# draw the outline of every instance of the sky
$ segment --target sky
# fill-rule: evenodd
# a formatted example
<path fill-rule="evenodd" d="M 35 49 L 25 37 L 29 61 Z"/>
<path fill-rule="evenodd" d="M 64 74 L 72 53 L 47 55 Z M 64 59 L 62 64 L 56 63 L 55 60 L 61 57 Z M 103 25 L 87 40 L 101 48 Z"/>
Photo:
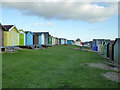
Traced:
<path fill-rule="evenodd" d="M 33 32 L 38 31 L 48 31 L 52 36 L 60 38 L 65 38 L 69 40 L 75 40 L 78 38 L 79 38 L 83 41 L 90 41 L 94 39 L 107 39 L 116 40 L 114 39 L 118 37 L 118 5 L 117 3 L 105 2 L 69 2 L 71 1 L 63 2 L 52 2 L 48 0 L 44 0 L 44 2 L 2 2 L 1 13 L 2 18 L 1 19 L 1 23 L 4 25 L 14 25 L 18 28 L 16 29 L 23 29 L 24 31 L 29 30 Z"/>

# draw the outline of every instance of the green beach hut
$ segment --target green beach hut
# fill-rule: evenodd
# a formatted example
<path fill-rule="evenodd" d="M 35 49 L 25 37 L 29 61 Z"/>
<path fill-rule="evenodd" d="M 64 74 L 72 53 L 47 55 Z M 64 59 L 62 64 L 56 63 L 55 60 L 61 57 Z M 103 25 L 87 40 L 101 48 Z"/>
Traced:
<path fill-rule="evenodd" d="M 19 44 L 20 46 L 24 46 L 25 44 L 25 33 L 22 29 L 20 30 L 19 31 Z"/>
<path fill-rule="evenodd" d="M 113 46 L 114 46 L 114 61 L 119 62 L 120 62 L 120 38 L 116 38 L 116 39 Z"/>
<path fill-rule="evenodd" d="M 48 40 L 48 45 L 51 46 L 52 46 L 52 37 L 53 36 L 49 35 Z"/>
<path fill-rule="evenodd" d="M 107 52 L 108 48 L 107 45 L 110 41 L 110 39 L 106 39 L 105 41 L 104 39 L 104 48 L 103 53 L 106 58 L 107 56 Z"/>

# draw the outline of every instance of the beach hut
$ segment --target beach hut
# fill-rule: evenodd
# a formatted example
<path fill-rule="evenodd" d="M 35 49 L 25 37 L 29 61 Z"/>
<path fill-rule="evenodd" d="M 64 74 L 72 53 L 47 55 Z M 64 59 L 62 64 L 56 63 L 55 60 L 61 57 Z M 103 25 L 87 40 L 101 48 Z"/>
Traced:
<path fill-rule="evenodd" d="M 67 39 L 64 39 L 64 43 L 66 46 L 67 42 Z"/>
<path fill-rule="evenodd" d="M 96 39 L 93 39 L 92 47 L 94 51 L 97 51 L 96 43 Z"/>
<path fill-rule="evenodd" d="M 104 41 L 104 39 L 93 39 L 92 46 L 93 50 L 96 51 L 101 52 L 102 45 L 102 41 Z"/>
<path fill-rule="evenodd" d="M 73 39 L 72 44 L 73 45 L 75 45 L 75 41 Z"/>
<path fill-rule="evenodd" d="M 34 40 L 33 38 L 34 42 L 34 45 L 40 44 L 38 45 L 44 45 L 48 46 L 49 44 L 48 45 L 49 41 L 49 32 L 35 32 L 33 33 L 34 35 Z"/>
<path fill-rule="evenodd" d="M 120 38 L 116 38 L 116 39 L 113 46 L 114 46 L 114 61 L 119 62 L 120 62 Z"/>
<path fill-rule="evenodd" d="M 0 22 L 0 47 L 3 47 L 4 45 L 4 31 L 6 31 L 6 30 L 2 25 Z"/>
<path fill-rule="evenodd" d="M 91 48 L 92 48 L 92 41 L 88 42 L 88 47 Z"/>
<path fill-rule="evenodd" d="M 61 38 L 59 38 L 59 45 L 61 45 Z"/>
<path fill-rule="evenodd" d="M 100 51 L 101 47 L 102 41 L 104 41 L 104 39 L 96 39 L 96 43 L 97 51 L 100 52 L 101 50 Z"/>
<path fill-rule="evenodd" d="M 67 40 L 67 44 L 72 44 L 73 40 Z"/>
<path fill-rule="evenodd" d="M 20 30 L 19 31 L 19 46 L 24 46 L 25 44 L 25 33 L 22 29 Z"/>
<path fill-rule="evenodd" d="M 33 45 L 38 45 L 40 40 L 39 39 L 39 34 L 40 36 L 39 32 L 33 32 Z"/>
<path fill-rule="evenodd" d="M 82 43 L 80 39 L 78 37 L 75 42 L 75 45 L 80 46 L 82 46 Z"/>
<path fill-rule="evenodd" d="M 52 35 L 52 46 L 54 46 L 54 37 Z"/>
<path fill-rule="evenodd" d="M 43 32 L 45 36 L 45 45 L 48 46 L 48 42 L 49 36 L 49 32 Z"/>
<path fill-rule="evenodd" d="M 104 53 L 104 46 L 105 42 L 103 40 L 102 44 L 102 48 L 101 52 L 102 56 Z"/>
<path fill-rule="evenodd" d="M 25 45 L 33 45 L 33 33 L 30 31 L 25 31 Z"/>
<path fill-rule="evenodd" d="M 4 44 L 4 31 L 6 31 L 6 30 L 2 25 L 0 22 L 0 52 L 4 51 L 3 50 Z"/>
<path fill-rule="evenodd" d="M 55 44 L 58 45 L 58 38 L 56 36 L 55 40 Z"/>
<path fill-rule="evenodd" d="M 59 44 L 59 37 L 58 39 L 58 46 Z"/>
<path fill-rule="evenodd" d="M 56 45 L 56 37 L 52 38 L 54 39 L 54 45 Z"/>
<path fill-rule="evenodd" d="M 5 31 L 4 32 L 4 46 L 18 46 L 19 44 L 19 30 L 15 27 L 17 26 L 11 25 L 3 25 L 3 27 L 7 30 Z"/>
<path fill-rule="evenodd" d="M 49 35 L 48 43 L 51 47 L 52 43 L 52 37 L 53 36 Z"/>
<path fill-rule="evenodd" d="M 39 44 L 41 45 L 45 45 L 45 34 L 43 33 L 38 33 L 40 34 L 39 37 Z"/>
<path fill-rule="evenodd" d="M 113 47 L 114 41 L 110 41 L 107 45 L 107 56 L 109 59 L 113 61 L 114 59 L 114 45 Z"/>
<path fill-rule="evenodd" d="M 104 48 L 103 53 L 106 58 L 107 56 L 107 49 L 108 51 L 107 45 L 110 41 L 110 39 L 105 39 L 104 42 Z"/>
<path fill-rule="evenodd" d="M 64 38 L 61 38 L 61 45 L 64 45 Z"/>

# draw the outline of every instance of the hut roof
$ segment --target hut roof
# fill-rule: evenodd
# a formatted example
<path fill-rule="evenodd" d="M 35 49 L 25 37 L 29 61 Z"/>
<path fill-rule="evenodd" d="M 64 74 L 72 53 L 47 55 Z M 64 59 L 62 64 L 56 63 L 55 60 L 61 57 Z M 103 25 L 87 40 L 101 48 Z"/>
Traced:
<path fill-rule="evenodd" d="M 5 31 L 6 31 L 5 27 L 3 27 L 3 26 L 0 22 L 0 28 Z"/>
<path fill-rule="evenodd" d="M 30 32 L 33 36 L 33 33 L 30 31 L 25 31 L 25 33 L 26 33 Z"/>
<path fill-rule="evenodd" d="M 120 38 L 116 38 L 115 43 L 114 41 L 114 45 L 118 39 L 120 42 Z"/>
<path fill-rule="evenodd" d="M 8 31 L 10 31 L 8 30 L 14 26 L 15 25 L 3 25 L 4 28 Z"/>

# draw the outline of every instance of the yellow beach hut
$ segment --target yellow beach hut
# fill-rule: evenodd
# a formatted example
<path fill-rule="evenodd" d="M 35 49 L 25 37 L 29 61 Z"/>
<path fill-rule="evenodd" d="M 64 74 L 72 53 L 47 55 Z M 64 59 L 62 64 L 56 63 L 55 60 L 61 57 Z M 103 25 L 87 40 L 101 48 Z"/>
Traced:
<path fill-rule="evenodd" d="M 19 45 L 19 32 L 17 28 L 15 27 L 17 26 L 11 25 L 3 25 L 3 27 L 7 30 L 5 31 L 4 32 L 4 46 L 15 46 Z"/>

